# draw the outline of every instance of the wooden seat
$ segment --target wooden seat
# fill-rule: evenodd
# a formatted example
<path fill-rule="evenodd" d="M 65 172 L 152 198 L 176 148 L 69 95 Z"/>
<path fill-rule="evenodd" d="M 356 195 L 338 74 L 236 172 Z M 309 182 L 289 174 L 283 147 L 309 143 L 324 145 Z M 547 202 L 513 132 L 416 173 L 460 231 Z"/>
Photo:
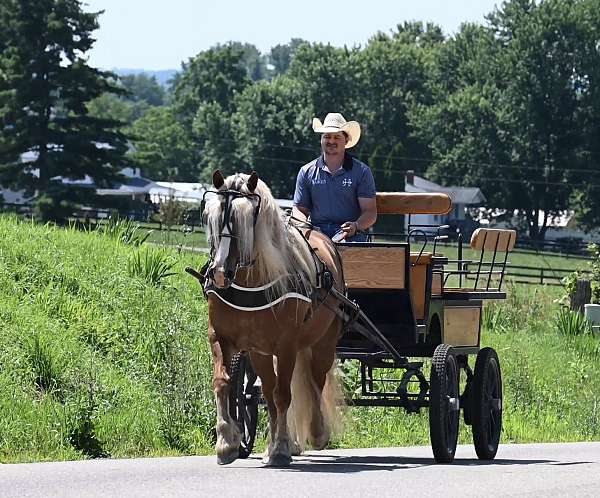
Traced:
<path fill-rule="evenodd" d="M 459 271 L 445 270 L 445 278 L 455 274 L 460 276 L 459 285 L 464 288 L 456 288 L 448 287 L 443 290 L 445 296 L 461 295 L 466 292 L 477 293 L 483 296 L 500 294 L 505 273 L 508 255 L 514 248 L 516 240 L 516 230 L 479 228 L 473 232 L 470 242 L 470 247 L 475 251 L 479 251 L 479 257 L 474 261 L 465 261 L 459 262 Z M 467 280 L 474 280 L 473 286 L 469 289 L 463 287 Z"/>

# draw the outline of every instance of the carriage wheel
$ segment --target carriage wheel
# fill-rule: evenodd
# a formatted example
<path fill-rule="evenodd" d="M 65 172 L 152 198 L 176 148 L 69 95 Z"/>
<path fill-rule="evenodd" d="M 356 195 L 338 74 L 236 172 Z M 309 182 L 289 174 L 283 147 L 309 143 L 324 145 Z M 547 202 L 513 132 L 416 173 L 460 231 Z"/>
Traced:
<path fill-rule="evenodd" d="M 457 444 L 460 413 L 459 392 L 459 372 L 457 362 L 452 352 L 452 347 L 444 343 L 436 347 L 432 360 L 432 364 L 430 380 L 429 411 L 429 420 L 431 444 L 436 463 L 449 463 L 453 461 Z"/>
<path fill-rule="evenodd" d="M 500 366 L 497 354 L 493 348 L 483 348 L 478 353 L 475 366 L 472 388 L 470 393 L 473 437 L 473 441 L 478 458 L 484 460 L 490 460 L 494 458 L 498 448 L 502 426 L 502 383 Z"/>
<path fill-rule="evenodd" d="M 246 458 L 251 454 L 254 444 L 256 435 L 258 418 L 258 407 L 261 395 L 260 385 L 256 385 L 257 376 L 253 369 L 247 352 L 240 352 L 233 356 L 230 366 L 230 385 L 229 408 L 231 417 L 235 420 L 238 425 L 242 438 L 239 450 L 239 458 Z"/>

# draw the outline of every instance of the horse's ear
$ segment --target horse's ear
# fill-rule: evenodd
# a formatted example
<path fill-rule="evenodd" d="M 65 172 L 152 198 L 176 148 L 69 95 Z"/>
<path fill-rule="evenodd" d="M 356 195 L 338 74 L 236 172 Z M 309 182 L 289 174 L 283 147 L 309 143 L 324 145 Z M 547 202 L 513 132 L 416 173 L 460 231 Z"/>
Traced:
<path fill-rule="evenodd" d="M 219 189 L 224 185 L 225 181 L 224 177 L 220 170 L 218 170 L 218 169 L 214 171 L 212 178 L 213 184 L 215 188 Z"/>
<path fill-rule="evenodd" d="M 253 171 L 250 176 L 247 183 L 247 186 L 250 192 L 254 192 L 255 188 L 256 189 L 259 178 L 259 176 L 257 172 Z"/>

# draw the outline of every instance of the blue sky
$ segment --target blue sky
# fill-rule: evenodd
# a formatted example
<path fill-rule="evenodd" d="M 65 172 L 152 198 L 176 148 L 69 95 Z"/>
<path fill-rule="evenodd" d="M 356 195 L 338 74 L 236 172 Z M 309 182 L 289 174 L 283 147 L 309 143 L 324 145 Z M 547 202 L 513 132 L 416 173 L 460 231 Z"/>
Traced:
<path fill-rule="evenodd" d="M 178 69 L 181 62 L 218 43 L 237 41 L 252 43 L 263 53 L 279 43 L 286 43 L 293 37 L 302 38 L 308 41 L 330 43 L 337 46 L 363 44 L 377 31 L 388 32 L 401 22 L 413 20 L 431 21 L 441 25 L 446 34 L 453 34 L 464 21 L 483 23 L 485 15 L 502 3 L 498 0 L 345 0 L 341 1 L 305 0 L 294 1 L 278 0 L 169 0 L 82 0 L 85 11 L 106 11 L 100 18 L 100 29 L 94 33 L 97 40 L 89 59 L 92 65 L 108 69 L 115 68 Z"/>

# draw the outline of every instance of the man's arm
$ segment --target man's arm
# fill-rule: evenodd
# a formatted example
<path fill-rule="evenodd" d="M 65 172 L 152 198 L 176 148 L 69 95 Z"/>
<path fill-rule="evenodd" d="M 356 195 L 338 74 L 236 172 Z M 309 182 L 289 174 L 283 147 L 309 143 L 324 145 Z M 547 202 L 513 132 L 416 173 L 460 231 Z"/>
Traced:
<path fill-rule="evenodd" d="M 366 230 L 372 226 L 376 222 L 377 218 L 377 213 L 376 198 L 357 198 L 361 209 L 361 214 L 356 221 L 358 226 L 358 230 L 362 231 Z"/>
<path fill-rule="evenodd" d="M 353 237 L 357 232 L 366 230 L 376 222 L 377 218 L 376 198 L 365 198 L 359 197 L 358 200 L 361 211 L 361 213 L 358 219 L 354 221 L 349 221 L 342 224 L 342 228 L 346 233 L 346 237 Z"/>
<path fill-rule="evenodd" d="M 297 205 L 294 205 L 292 209 L 292 216 L 298 219 L 306 222 L 310 214 L 310 211 L 305 207 Z"/>
<path fill-rule="evenodd" d="M 306 222 L 310 214 L 310 207 L 312 204 L 312 200 L 309 187 L 306 181 L 304 167 L 298 172 L 293 201 L 292 216 Z"/>

